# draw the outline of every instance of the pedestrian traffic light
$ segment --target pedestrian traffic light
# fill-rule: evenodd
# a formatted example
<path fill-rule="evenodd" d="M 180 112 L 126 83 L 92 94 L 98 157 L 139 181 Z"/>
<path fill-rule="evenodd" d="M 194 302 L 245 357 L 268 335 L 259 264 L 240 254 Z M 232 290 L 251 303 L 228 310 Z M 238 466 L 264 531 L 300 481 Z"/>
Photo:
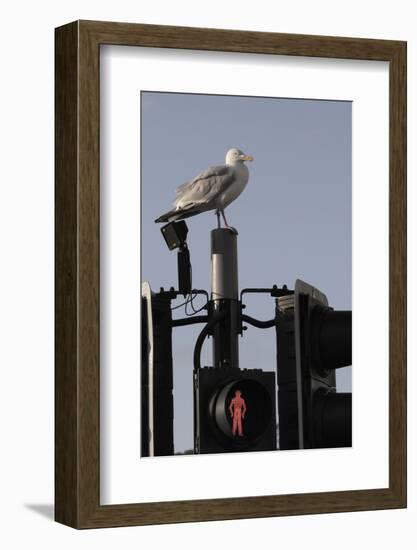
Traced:
<path fill-rule="evenodd" d="M 250 369 L 203 367 L 194 370 L 194 430 L 195 454 L 230 452 L 276 450 L 276 444 L 275 372 L 265 372 L 259 369 Z"/>
<path fill-rule="evenodd" d="M 297 279 L 295 286 L 294 302 L 291 307 L 280 308 L 280 298 L 277 299 L 277 305 L 278 387 L 279 449 L 342 447 L 351 446 L 352 438 L 351 428 L 352 424 L 351 393 L 336 393 L 336 382 L 335 369 L 351 365 L 352 347 L 351 311 L 334 311 L 328 304 L 326 296 L 317 289 Z"/>

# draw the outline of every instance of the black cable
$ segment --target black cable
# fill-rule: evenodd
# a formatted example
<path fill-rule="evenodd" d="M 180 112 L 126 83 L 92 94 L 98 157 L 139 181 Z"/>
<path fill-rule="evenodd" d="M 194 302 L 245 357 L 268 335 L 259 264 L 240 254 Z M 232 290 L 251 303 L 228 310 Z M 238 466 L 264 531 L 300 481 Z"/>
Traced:
<path fill-rule="evenodd" d="M 191 316 L 197 313 L 203 309 L 206 305 L 202 308 L 198 310 L 195 310 L 193 303 L 194 298 L 195 300 L 196 294 L 192 298 L 190 293 L 190 300 L 185 305 L 185 313 L 187 316 Z M 192 266 L 190 261 L 190 278 L 191 288 L 192 286 Z M 193 313 L 188 313 L 187 308 L 188 303 L 189 303 L 193 311 Z"/>
<path fill-rule="evenodd" d="M 187 298 L 185 302 L 183 302 L 180 304 L 170 308 L 172 309 L 170 310 L 174 310 L 184 306 L 187 306 L 189 302 L 190 303 L 196 298 L 199 293 L 195 290 L 191 291 Z M 202 307 L 196 310 L 195 311 L 193 307 L 193 313 L 189 313 L 185 312 L 187 316 L 192 316 L 197 313 L 198 313 L 204 309 L 206 309 L 209 302 L 207 301 Z"/>
<path fill-rule="evenodd" d="M 195 291 L 190 291 L 189 295 L 187 295 L 187 297 L 186 301 L 182 304 L 171 309 L 176 309 L 180 307 L 185 306 L 185 316 L 186 314 L 189 318 L 190 317 L 198 313 L 204 309 L 207 309 L 208 301 L 201 307 L 199 309 L 195 309 L 194 306 L 193 302 L 195 298 L 196 298 L 198 293 Z M 192 266 L 190 262 L 190 281 L 192 287 Z M 190 305 L 193 311 L 190 314 L 187 310 L 188 303 Z"/>
<path fill-rule="evenodd" d="M 193 310 L 193 313 L 188 313 L 187 311 L 185 312 L 187 316 L 192 316 L 198 313 L 204 309 L 208 309 L 207 308 L 209 302 L 207 301 L 203 306 L 196 310 L 194 307 L 193 302 L 194 298 L 198 295 L 196 294 L 195 293 L 193 300 L 192 300 L 189 302 Z"/>
<path fill-rule="evenodd" d="M 185 315 L 190 316 L 195 315 L 194 310 L 193 302 L 197 295 L 196 293 L 190 293 L 189 295 L 189 299 L 185 305 Z M 189 305 L 192 307 L 193 311 L 193 312 L 189 313 L 187 310 L 187 306 Z"/>
<path fill-rule="evenodd" d="M 171 308 L 171 310 L 174 310 L 184 306 L 185 305 L 189 302 L 189 297 L 187 297 L 186 301 L 178 305 Z M 193 293 L 189 293 L 191 294 L 186 296 L 189 296 Z"/>
<path fill-rule="evenodd" d="M 274 318 L 270 320 L 266 321 L 261 321 L 247 315 L 242 315 L 242 321 L 246 322 L 258 328 L 270 328 L 277 325 L 277 320 Z"/>
<path fill-rule="evenodd" d="M 220 321 L 227 315 L 228 311 L 223 311 L 215 315 L 214 315 L 204 328 L 203 328 L 198 337 L 195 345 L 193 359 L 194 369 L 197 370 L 201 367 L 201 352 L 204 341 L 206 337 L 209 333 L 212 327 Z"/>

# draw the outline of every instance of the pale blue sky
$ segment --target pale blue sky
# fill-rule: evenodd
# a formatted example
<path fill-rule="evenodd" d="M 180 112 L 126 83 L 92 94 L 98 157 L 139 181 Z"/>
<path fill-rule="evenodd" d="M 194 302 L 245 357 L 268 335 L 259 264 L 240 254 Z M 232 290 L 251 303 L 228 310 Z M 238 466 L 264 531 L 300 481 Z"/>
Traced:
<path fill-rule="evenodd" d="M 152 289 L 177 287 L 176 253 L 168 251 L 160 233 L 161 224 L 154 224 L 154 219 L 170 208 L 177 187 L 211 165 L 223 163 L 228 148 L 237 147 L 256 159 L 249 164 L 250 180 L 244 192 L 226 211 L 227 221 L 238 229 L 239 289 L 287 284 L 292 289 L 296 279 L 300 278 L 318 288 L 327 295 L 330 305 L 336 309 L 351 309 L 351 102 L 141 92 L 142 252 L 142 279 L 150 282 Z M 193 447 L 192 408 L 192 356 L 195 339 L 202 325 L 174 329 L 173 352 L 174 356 L 175 448 L 176 452 Z M 189 244 L 193 269 L 193 287 L 210 291 L 210 232 L 217 224 L 213 211 L 186 220 L 189 228 Z M 250 326 L 240 341 L 240 367 L 275 370 L 275 333 L 273 329 L 262 330 Z M 274 301 L 270 296 L 245 297 L 248 314 L 264 320 L 274 316 Z M 338 391 L 351 391 L 351 368 L 337 372 Z M 211 340 L 203 348 L 202 364 L 211 365 Z M 185 317 L 182 308 L 175 310 L 175 317 Z"/>

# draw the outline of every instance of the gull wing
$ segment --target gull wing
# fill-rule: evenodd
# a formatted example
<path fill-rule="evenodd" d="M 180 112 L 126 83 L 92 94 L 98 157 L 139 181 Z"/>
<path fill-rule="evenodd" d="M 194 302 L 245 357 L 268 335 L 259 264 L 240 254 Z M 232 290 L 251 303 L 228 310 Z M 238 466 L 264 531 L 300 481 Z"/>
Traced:
<path fill-rule="evenodd" d="M 181 185 L 177 189 L 174 204 L 175 208 L 189 208 L 195 205 L 210 207 L 210 204 L 216 199 L 218 195 L 226 190 L 234 182 L 234 171 L 232 166 L 226 165 L 212 166 L 197 176 L 192 180 Z"/>

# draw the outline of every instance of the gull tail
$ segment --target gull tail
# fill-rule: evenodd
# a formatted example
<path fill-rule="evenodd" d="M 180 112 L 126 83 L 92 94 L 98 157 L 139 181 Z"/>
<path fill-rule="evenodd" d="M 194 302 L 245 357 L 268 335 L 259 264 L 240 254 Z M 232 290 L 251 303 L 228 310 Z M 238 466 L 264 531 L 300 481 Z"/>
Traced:
<path fill-rule="evenodd" d="M 198 214 L 204 210 L 193 208 L 191 209 L 173 209 L 162 215 L 154 221 L 158 223 L 170 222 L 184 219 Z"/>

